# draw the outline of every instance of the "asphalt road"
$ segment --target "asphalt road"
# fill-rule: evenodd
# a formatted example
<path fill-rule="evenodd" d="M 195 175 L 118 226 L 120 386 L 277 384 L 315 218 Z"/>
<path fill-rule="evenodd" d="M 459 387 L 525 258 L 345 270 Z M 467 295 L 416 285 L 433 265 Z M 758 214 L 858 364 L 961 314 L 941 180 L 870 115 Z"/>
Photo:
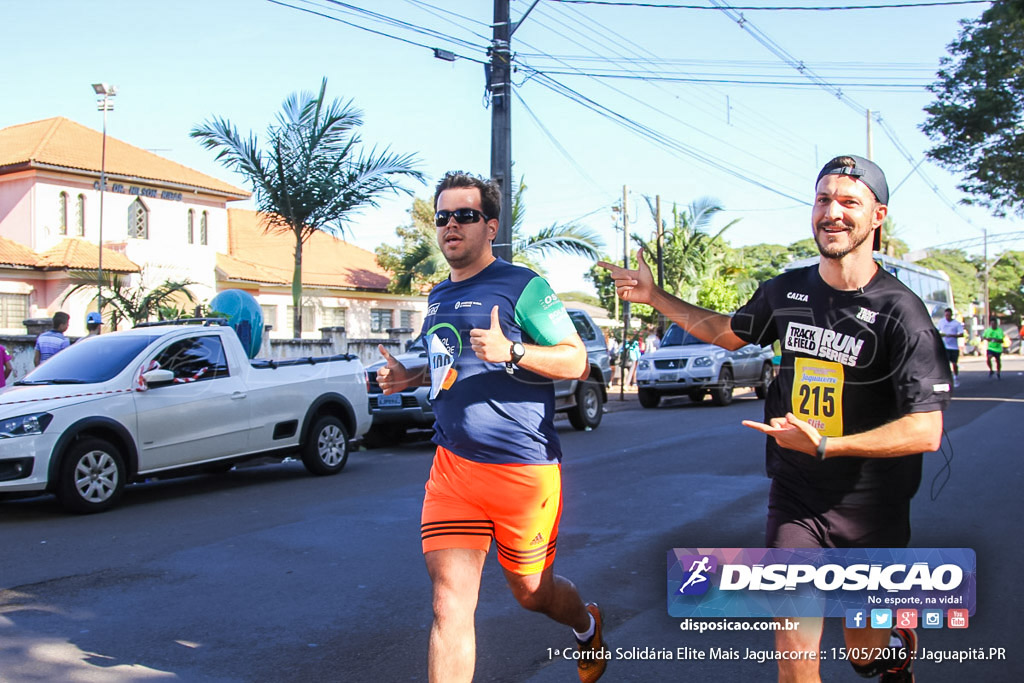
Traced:
<path fill-rule="evenodd" d="M 194 477 L 130 486 L 120 507 L 100 515 L 76 517 L 64 515 L 51 497 L 0 502 L 0 681 L 425 681 L 426 643 L 430 619 L 429 586 L 419 549 L 419 507 L 430 462 L 430 444 L 420 439 L 391 449 L 355 452 L 340 476 L 313 479 L 298 462 L 245 467 L 221 476 Z M 749 395 L 722 409 L 678 398 L 655 410 L 640 410 L 633 396 L 621 404 L 615 395 L 602 425 L 592 433 L 577 433 L 562 419 L 565 501 L 556 568 L 605 609 L 607 638 L 623 655 L 610 663 L 606 681 L 775 680 L 775 665 L 754 660 L 650 660 L 644 654 L 723 648 L 769 651 L 771 634 L 749 631 L 686 633 L 666 611 L 666 551 L 673 547 L 762 547 L 766 490 L 761 436 L 740 426 L 741 419 L 760 418 L 762 404 Z M 1005 661 L 918 662 L 918 681 L 1024 681 L 1024 644 L 1014 623 L 1024 609 L 1020 593 L 1021 444 L 1024 433 L 1024 359 L 1008 358 L 1002 381 L 990 380 L 978 359 L 963 363 L 963 384 L 945 418 L 953 457 L 948 481 L 933 501 L 932 492 L 945 477 L 943 455 L 927 456 L 923 484 L 913 506 L 914 547 L 973 547 L 978 553 L 978 609 L 966 631 L 923 631 L 922 644 L 934 651 L 1005 647 Z M 520 609 L 508 593 L 493 553 L 485 569 L 478 613 L 478 681 L 573 681 L 576 665 L 554 653 L 573 644 L 569 630 Z M 821 667 L 825 680 L 861 681 L 843 661 L 825 661 Z M 841 645 L 838 624 L 828 625 L 824 648 Z"/>

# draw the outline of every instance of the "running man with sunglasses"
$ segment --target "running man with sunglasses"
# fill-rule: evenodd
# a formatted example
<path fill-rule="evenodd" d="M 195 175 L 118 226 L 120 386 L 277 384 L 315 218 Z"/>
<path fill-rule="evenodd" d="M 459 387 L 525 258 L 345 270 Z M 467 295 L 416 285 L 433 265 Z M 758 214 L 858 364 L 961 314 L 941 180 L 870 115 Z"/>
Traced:
<path fill-rule="evenodd" d="M 493 537 L 509 588 L 521 606 L 573 628 L 577 641 L 578 674 L 583 683 L 595 682 L 602 674 L 611 655 L 602 638 L 602 616 L 596 604 L 583 602 L 573 583 L 552 571 L 562 504 L 560 470 L 561 448 L 554 424 L 553 379 L 582 378 L 587 372 L 586 350 L 563 306 L 547 282 L 532 271 L 495 258 L 490 247 L 498 231 L 500 192 L 494 183 L 460 172 L 450 172 L 437 184 L 435 199 L 437 242 L 451 269 L 450 277 L 432 290 L 423 327 L 430 359 L 427 368 L 410 371 L 380 347 L 387 364 L 377 372 L 377 381 L 386 395 L 417 385 L 430 386 L 435 422 L 436 453 L 426 489 L 421 521 L 422 548 L 433 589 L 433 620 L 429 644 L 429 681 L 472 681 L 476 660 L 474 619 L 483 565 Z"/>

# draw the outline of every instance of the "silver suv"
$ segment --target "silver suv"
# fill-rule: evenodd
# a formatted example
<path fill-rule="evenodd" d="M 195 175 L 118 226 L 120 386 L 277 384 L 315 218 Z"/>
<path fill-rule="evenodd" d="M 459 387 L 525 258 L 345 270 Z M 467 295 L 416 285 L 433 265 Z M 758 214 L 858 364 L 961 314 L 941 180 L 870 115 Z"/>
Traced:
<path fill-rule="evenodd" d="M 585 381 L 561 380 L 554 383 L 557 412 L 565 412 L 572 426 L 578 430 L 594 429 L 600 424 L 607 399 L 607 388 L 612 376 L 610 359 L 602 332 L 585 311 L 571 308 L 571 303 L 566 309 L 586 348 L 589 362 L 589 376 Z M 413 387 L 388 396 L 383 395 L 376 381 L 376 370 L 384 365 L 384 360 L 367 367 L 370 382 L 369 405 L 373 418 L 372 427 L 364 438 L 364 443 L 371 447 L 396 443 L 411 428 L 429 428 L 433 426 L 434 416 L 429 398 L 429 387 Z M 394 357 L 409 369 L 427 364 L 427 351 L 421 335 L 407 345 L 407 352 Z"/>
<path fill-rule="evenodd" d="M 736 386 L 754 386 L 758 398 L 764 398 L 774 376 L 772 360 L 774 354 L 771 348 L 749 344 L 735 351 L 730 351 L 701 341 L 673 323 L 667 330 L 658 349 L 645 353 L 638 362 L 637 373 L 638 399 L 643 408 L 654 408 L 658 406 L 662 396 L 688 395 L 693 402 L 700 402 L 710 392 L 714 405 L 727 406 L 732 400 L 733 391 Z"/>

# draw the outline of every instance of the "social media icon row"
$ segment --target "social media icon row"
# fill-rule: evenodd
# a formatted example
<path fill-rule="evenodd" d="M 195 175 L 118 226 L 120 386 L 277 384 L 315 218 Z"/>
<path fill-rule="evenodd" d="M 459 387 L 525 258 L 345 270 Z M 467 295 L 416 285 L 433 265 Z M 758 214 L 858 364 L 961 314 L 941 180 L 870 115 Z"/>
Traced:
<path fill-rule="evenodd" d="M 847 628 L 875 628 L 880 629 L 905 628 L 918 628 L 919 624 L 917 609 L 902 609 L 896 610 L 895 615 L 891 609 L 847 609 L 845 622 Z M 921 611 L 920 626 L 924 628 L 943 628 L 944 615 L 942 609 L 926 609 Z M 969 620 L 969 613 L 967 609 L 949 609 L 946 615 L 947 627 L 952 629 L 967 628 Z"/>

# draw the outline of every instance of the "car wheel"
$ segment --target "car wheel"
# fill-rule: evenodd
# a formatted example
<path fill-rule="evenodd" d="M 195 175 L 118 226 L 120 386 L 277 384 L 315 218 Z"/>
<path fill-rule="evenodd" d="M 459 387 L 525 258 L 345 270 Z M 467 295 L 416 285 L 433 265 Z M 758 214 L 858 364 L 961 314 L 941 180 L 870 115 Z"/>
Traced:
<path fill-rule="evenodd" d="M 688 391 L 688 396 L 692 402 L 697 403 L 701 403 L 704 399 L 707 392 L 706 389 L 701 388 L 697 389 L 692 389 Z"/>
<path fill-rule="evenodd" d="M 661 397 L 657 392 L 647 389 L 638 389 L 638 397 L 640 405 L 644 408 L 656 408 L 660 403 Z"/>
<path fill-rule="evenodd" d="M 302 461 L 309 472 L 315 475 L 330 475 L 341 471 L 347 462 L 349 445 L 347 433 L 343 424 L 339 419 L 331 415 L 326 415 L 318 418 L 314 424 L 302 449 Z"/>
<path fill-rule="evenodd" d="M 595 381 L 586 380 L 579 383 L 576 392 L 576 406 L 569 410 L 568 417 L 571 424 L 577 430 L 593 429 L 599 426 L 603 416 L 603 405 L 600 387 Z"/>
<path fill-rule="evenodd" d="M 83 438 L 69 448 L 60 464 L 56 492 L 59 501 L 66 510 L 76 513 L 92 513 L 104 511 L 115 505 L 121 496 L 125 485 L 125 468 L 122 456 L 117 448 L 108 441 L 98 438 Z"/>
<path fill-rule="evenodd" d="M 711 390 L 712 403 L 717 406 L 724 406 L 728 405 L 732 402 L 734 385 L 733 380 L 733 374 L 731 368 L 727 367 L 723 367 L 720 372 L 718 379 L 715 385 Z"/>
<path fill-rule="evenodd" d="M 759 381 L 755 387 L 755 392 L 758 399 L 765 399 L 767 395 L 769 387 L 774 379 L 774 371 L 773 366 L 769 363 L 765 363 L 762 369 Z"/>

